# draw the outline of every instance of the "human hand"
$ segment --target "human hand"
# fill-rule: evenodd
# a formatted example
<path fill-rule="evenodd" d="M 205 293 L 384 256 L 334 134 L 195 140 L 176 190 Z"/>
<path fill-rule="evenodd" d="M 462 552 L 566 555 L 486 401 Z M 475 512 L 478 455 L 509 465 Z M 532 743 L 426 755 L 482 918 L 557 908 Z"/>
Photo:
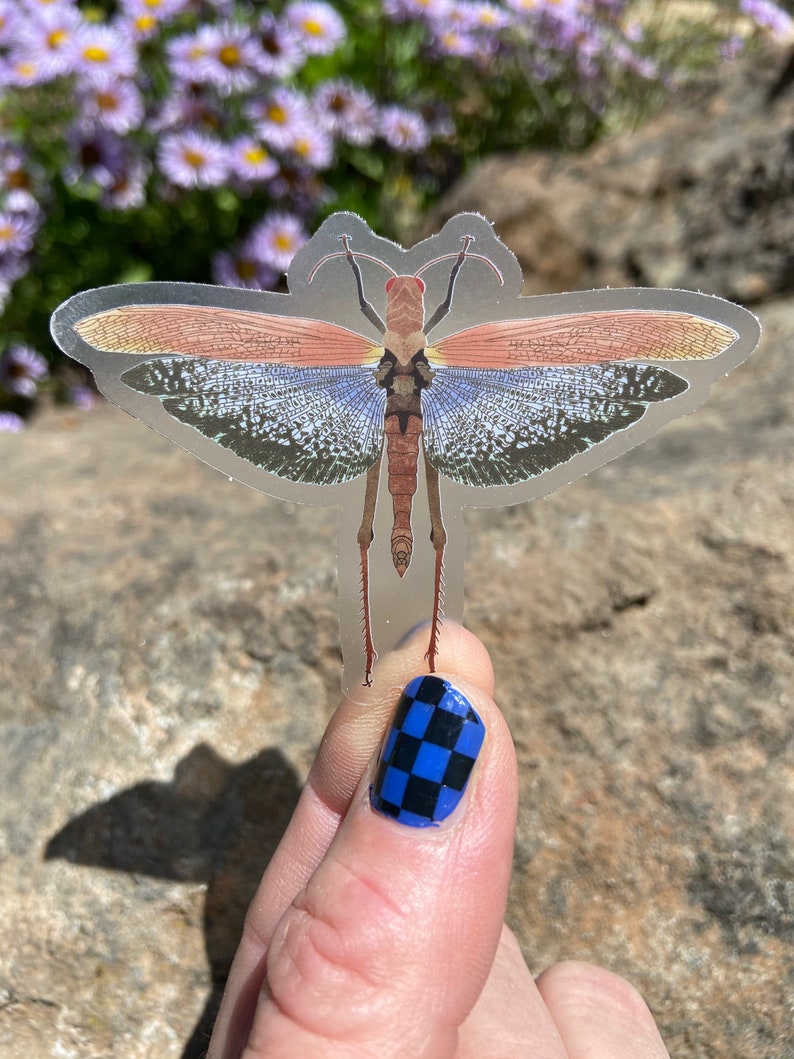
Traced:
<path fill-rule="evenodd" d="M 330 722 L 292 820 L 265 873 L 250 908 L 208 1052 L 208 1059 L 323 1059 L 345 1056 L 390 1059 L 665 1059 L 668 1054 L 645 1002 L 625 980 L 601 968 L 573 961 L 555 965 L 533 980 L 515 939 L 504 923 L 517 807 L 517 774 L 513 746 L 506 724 L 492 700 L 493 674 L 487 652 L 475 637 L 458 626 L 446 624 L 428 697 L 446 694 L 436 720 L 473 710 L 464 742 L 477 760 L 458 806 L 436 826 L 411 826 L 373 809 L 379 790 L 374 753 L 389 730 L 400 691 L 424 667 L 425 633 L 421 633 L 378 664 L 375 686 L 366 690 L 367 707 L 344 700 Z M 486 735 L 477 755 L 483 725 Z"/>

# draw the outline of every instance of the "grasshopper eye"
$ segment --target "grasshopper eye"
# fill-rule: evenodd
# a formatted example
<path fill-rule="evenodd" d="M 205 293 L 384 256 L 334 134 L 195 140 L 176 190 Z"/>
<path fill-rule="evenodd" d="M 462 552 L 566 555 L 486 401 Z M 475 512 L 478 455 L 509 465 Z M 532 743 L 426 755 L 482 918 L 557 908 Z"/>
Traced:
<path fill-rule="evenodd" d="M 401 277 L 393 276 L 385 283 L 385 290 L 388 294 L 393 287 L 394 284 L 397 279 L 412 279 L 421 293 L 424 294 L 426 289 L 425 284 L 419 277 Z"/>

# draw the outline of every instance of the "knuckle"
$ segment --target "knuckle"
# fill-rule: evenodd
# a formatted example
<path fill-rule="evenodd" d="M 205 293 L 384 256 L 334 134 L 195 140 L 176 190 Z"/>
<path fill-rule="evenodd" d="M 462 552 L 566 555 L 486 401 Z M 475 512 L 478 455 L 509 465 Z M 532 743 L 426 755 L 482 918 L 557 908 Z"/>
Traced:
<path fill-rule="evenodd" d="M 274 1003 L 285 1017 L 305 1031 L 333 1038 L 352 1038 L 369 1026 L 374 1015 L 390 1002 L 385 969 L 389 964 L 387 948 L 401 912 L 372 881 L 346 866 L 337 864 L 330 885 L 334 897 L 329 901 L 328 884 L 318 895 L 310 885 L 294 902 L 278 929 L 269 950 L 267 964 L 267 985 Z"/>

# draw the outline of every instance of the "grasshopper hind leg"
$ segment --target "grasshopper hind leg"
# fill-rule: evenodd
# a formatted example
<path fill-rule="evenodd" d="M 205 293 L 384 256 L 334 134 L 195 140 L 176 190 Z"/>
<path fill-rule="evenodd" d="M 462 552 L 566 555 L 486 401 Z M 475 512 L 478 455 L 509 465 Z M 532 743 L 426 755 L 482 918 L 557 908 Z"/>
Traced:
<path fill-rule="evenodd" d="M 442 515 L 438 471 L 428 462 L 426 455 L 424 460 L 431 528 L 431 539 L 435 552 L 435 565 L 433 607 L 429 646 L 426 656 L 430 672 L 435 672 L 435 661 L 438 650 L 438 643 L 442 621 L 443 597 L 443 558 L 447 537 Z"/>
<path fill-rule="evenodd" d="M 364 686 L 372 686 L 372 670 L 377 657 L 372 634 L 369 576 L 369 551 L 374 535 L 374 522 L 382 458 L 382 451 L 376 462 L 368 469 L 367 476 L 364 509 L 362 520 L 357 539 L 360 551 L 362 607 L 362 618 L 365 658 L 365 671 Z"/>

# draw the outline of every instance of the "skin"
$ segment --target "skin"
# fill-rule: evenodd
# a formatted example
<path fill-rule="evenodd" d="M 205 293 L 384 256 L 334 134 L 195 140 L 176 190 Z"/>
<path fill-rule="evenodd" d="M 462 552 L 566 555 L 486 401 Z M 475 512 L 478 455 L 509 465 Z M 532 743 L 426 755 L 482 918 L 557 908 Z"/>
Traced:
<path fill-rule="evenodd" d="M 378 665 L 366 708 L 344 699 L 329 724 L 296 811 L 252 901 L 208 1052 L 208 1059 L 372 1058 L 455 1059 L 670 1059 L 646 1003 L 628 982 L 605 969 L 574 961 L 557 964 L 533 979 L 512 933 L 504 924 L 517 808 L 517 765 L 507 725 L 492 700 L 493 672 L 484 646 L 463 628 L 447 624 L 442 638 L 436 671 L 465 693 L 486 725 L 486 739 L 459 810 L 439 828 L 413 829 L 376 814 L 369 806 L 368 793 L 379 746 L 401 690 L 413 676 L 425 672 L 426 629 L 420 631 Z"/>

